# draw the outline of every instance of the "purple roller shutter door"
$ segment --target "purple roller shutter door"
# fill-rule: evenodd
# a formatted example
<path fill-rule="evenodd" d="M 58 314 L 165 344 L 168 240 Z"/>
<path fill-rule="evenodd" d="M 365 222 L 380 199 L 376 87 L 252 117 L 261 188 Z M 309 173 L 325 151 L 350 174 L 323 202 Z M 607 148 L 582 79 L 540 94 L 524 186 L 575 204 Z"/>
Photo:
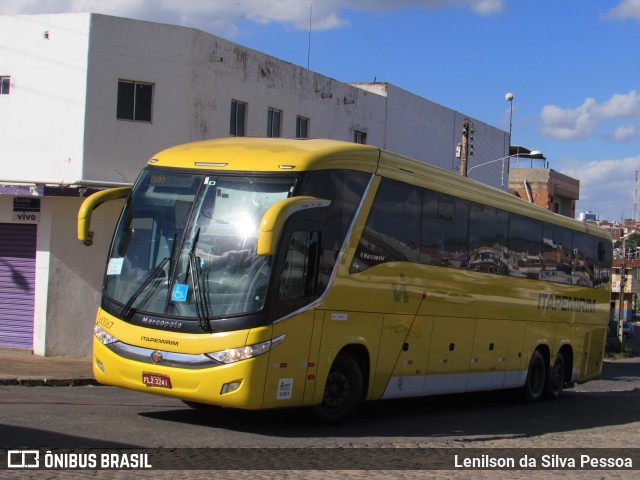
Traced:
<path fill-rule="evenodd" d="M 0 224 L 0 347 L 33 348 L 34 305 L 35 287 L 37 224 L 15 224 Z"/>

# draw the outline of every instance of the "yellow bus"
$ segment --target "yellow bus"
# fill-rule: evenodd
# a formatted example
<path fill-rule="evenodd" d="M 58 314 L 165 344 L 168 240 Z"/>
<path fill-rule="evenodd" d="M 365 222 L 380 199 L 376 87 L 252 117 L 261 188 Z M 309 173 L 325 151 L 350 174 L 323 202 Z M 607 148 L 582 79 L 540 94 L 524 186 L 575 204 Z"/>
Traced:
<path fill-rule="evenodd" d="M 78 237 L 89 244 L 91 212 L 102 202 L 127 197 L 110 249 L 94 331 L 93 370 L 100 383 L 177 398 L 194 407 L 222 406 L 249 409 L 306 406 L 323 422 L 339 422 L 349 415 L 361 401 L 501 389 L 521 389 L 528 402 L 557 397 L 565 387 L 594 378 L 601 373 L 610 302 L 611 240 L 597 227 L 560 216 L 501 191 L 432 166 L 370 146 L 327 140 L 229 138 L 191 143 L 164 150 L 151 158 L 132 188 L 107 189 L 88 198 L 79 210 Z"/>

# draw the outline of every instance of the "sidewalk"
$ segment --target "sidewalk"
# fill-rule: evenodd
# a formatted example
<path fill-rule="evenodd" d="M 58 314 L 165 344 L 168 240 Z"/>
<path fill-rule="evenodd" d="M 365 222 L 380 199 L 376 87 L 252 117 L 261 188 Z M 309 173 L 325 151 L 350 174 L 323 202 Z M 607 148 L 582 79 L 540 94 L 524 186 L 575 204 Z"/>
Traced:
<path fill-rule="evenodd" d="M 22 350 L 0 349 L 0 386 L 14 385 L 29 386 L 70 386 L 93 385 L 97 384 L 92 373 L 91 358 L 49 357 L 37 356 Z"/>

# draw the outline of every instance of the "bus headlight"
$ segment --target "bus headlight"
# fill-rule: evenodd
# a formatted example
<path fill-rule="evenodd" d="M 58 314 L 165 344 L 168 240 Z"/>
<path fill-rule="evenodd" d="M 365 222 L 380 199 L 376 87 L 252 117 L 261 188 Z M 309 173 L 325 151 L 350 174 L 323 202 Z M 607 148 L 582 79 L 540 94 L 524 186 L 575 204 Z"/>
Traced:
<path fill-rule="evenodd" d="M 265 353 L 281 343 L 284 340 L 285 334 L 267 341 L 252 345 L 210 353 L 206 355 L 221 363 L 228 364 L 256 357 Z"/>
<path fill-rule="evenodd" d="M 119 341 L 117 338 L 111 335 L 106 331 L 96 324 L 94 327 L 94 334 L 98 341 L 105 345 L 111 344 Z"/>

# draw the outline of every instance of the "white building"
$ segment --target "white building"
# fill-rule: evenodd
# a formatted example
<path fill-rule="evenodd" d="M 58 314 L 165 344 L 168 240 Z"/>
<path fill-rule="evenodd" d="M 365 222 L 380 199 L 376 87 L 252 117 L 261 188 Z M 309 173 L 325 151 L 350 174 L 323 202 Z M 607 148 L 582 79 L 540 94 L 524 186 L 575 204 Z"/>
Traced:
<path fill-rule="evenodd" d="M 321 137 L 369 143 L 457 172 L 459 160 L 454 157 L 465 116 L 386 83 L 346 84 L 194 29 L 92 14 L 0 16 L 0 110 L 4 124 L 0 131 L 0 151 L 3 165 L 0 174 L 0 347 L 31 349 L 37 355 L 89 356 L 91 332 L 100 292 L 106 252 L 121 203 L 107 204 L 94 213 L 95 244 L 89 249 L 76 240 L 76 216 L 83 197 L 96 189 L 133 182 L 151 154 L 174 144 L 229 135 L 301 137 Z M 509 155 L 509 134 L 471 118 L 482 147 L 471 160 L 470 166 Z M 478 180 L 501 187 L 501 174 L 492 165 L 472 171 Z"/>
<path fill-rule="evenodd" d="M 587 211 L 585 212 L 580 212 L 579 215 L 578 219 L 581 221 L 597 221 L 598 219 L 598 215 L 591 211 Z"/>

